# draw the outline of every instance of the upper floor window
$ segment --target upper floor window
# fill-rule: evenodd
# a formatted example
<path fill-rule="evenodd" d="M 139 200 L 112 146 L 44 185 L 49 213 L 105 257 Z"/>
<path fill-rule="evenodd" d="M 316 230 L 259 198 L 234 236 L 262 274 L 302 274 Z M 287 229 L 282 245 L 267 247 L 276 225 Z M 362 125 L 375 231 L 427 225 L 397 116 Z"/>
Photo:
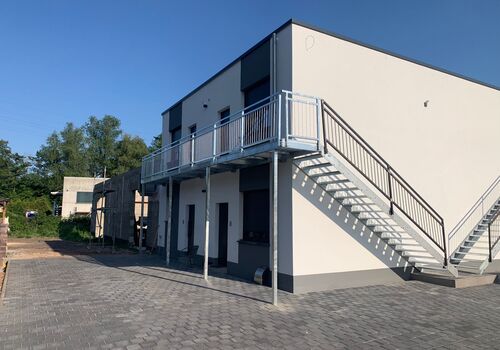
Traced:
<path fill-rule="evenodd" d="M 219 112 L 221 121 L 222 125 L 223 124 L 229 120 L 230 112 L 230 108 L 228 107 Z"/>

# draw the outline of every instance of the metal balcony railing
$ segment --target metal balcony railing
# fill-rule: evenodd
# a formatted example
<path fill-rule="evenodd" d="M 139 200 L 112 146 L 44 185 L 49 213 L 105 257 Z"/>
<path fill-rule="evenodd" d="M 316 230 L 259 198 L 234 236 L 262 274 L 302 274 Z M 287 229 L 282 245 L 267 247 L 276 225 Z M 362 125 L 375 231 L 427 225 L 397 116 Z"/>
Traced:
<path fill-rule="evenodd" d="M 283 91 L 255 103 L 232 115 L 223 121 L 219 121 L 168 145 L 144 157 L 142 161 L 142 182 L 147 183 L 166 176 L 173 171 L 186 171 L 200 164 L 213 163 L 231 158 L 245 157 L 250 149 L 258 145 L 268 144 L 269 150 L 279 147 L 287 147 L 289 142 L 293 142 L 294 147 L 306 146 L 319 148 L 321 105 L 320 99 L 287 91 Z"/>

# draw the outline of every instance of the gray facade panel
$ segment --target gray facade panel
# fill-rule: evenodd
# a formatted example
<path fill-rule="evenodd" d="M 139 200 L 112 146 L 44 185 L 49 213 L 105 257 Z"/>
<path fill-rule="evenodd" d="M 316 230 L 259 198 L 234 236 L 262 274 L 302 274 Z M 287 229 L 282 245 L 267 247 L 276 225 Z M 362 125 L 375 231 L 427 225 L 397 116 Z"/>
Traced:
<path fill-rule="evenodd" d="M 182 102 L 176 105 L 170 109 L 169 116 L 169 131 L 171 131 L 182 126 Z"/>
<path fill-rule="evenodd" d="M 270 41 L 268 40 L 261 45 L 246 55 L 241 59 L 241 90 L 244 90 L 248 88 L 267 77 L 270 75 Z"/>
<path fill-rule="evenodd" d="M 269 189 L 269 164 L 266 164 L 258 166 L 240 169 L 239 188 L 240 192 L 258 190 L 262 190 Z"/>
<path fill-rule="evenodd" d="M 411 267 L 400 267 L 396 268 L 392 268 L 343 272 L 296 276 L 293 277 L 293 293 L 301 293 L 319 291 L 367 286 L 376 285 L 398 283 L 409 280 L 412 269 Z"/>

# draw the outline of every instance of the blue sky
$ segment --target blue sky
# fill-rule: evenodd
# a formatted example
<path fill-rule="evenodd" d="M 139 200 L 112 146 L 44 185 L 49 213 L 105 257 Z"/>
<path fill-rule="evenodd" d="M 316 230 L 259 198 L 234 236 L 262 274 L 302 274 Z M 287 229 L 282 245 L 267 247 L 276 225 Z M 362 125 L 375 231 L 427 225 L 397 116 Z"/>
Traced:
<path fill-rule="evenodd" d="M 68 120 L 80 125 L 91 115 L 101 116 L 109 114 L 119 117 L 125 132 L 143 137 L 148 144 L 161 130 L 161 112 L 287 20 L 292 18 L 495 85 L 500 87 L 500 0 L 482 0 L 356 1 L 225 1 L 83 0 L 79 1 L 37 0 L 1 0 L 0 5 L 0 139 L 6 139 L 15 151 L 32 156 L 52 131 L 61 129 Z"/>

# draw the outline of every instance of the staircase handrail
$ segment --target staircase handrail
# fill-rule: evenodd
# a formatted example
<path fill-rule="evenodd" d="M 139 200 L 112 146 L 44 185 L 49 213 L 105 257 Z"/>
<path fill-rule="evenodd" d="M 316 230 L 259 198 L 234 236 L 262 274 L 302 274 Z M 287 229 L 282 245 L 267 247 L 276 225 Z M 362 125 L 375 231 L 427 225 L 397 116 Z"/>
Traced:
<path fill-rule="evenodd" d="M 324 152 L 328 154 L 328 146 L 332 147 L 339 154 L 390 201 L 390 210 L 389 214 L 393 214 L 394 206 L 398 209 L 443 252 L 444 265 L 447 265 L 447 242 L 444 227 L 444 220 L 440 215 L 396 170 L 377 152 L 326 102 L 322 100 Z M 332 130 L 343 144 L 335 144 L 327 135 L 328 127 L 332 128 L 326 117 L 327 115 L 335 122 Z M 370 167 L 371 160 L 377 163 L 378 167 Z M 349 139 L 344 139 L 342 132 L 346 133 Z M 337 125 L 342 131 L 336 130 Z"/>
<path fill-rule="evenodd" d="M 500 174 L 489 186 L 483 194 L 479 198 L 474 204 L 460 220 L 450 232 L 448 236 L 449 239 L 453 238 L 464 224 L 470 218 L 474 212 L 484 201 L 493 191 L 500 183 Z"/>

